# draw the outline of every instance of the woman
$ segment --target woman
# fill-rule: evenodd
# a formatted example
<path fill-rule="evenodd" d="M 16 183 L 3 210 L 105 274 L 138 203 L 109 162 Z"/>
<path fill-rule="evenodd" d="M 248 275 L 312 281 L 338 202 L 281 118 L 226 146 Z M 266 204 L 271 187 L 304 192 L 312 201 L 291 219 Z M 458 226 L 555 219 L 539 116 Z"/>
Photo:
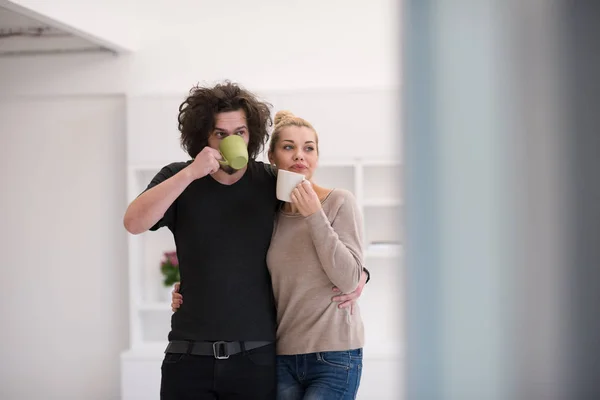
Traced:
<path fill-rule="evenodd" d="M 345 293 L 351 293 L 358 286 L 362 271 L 362 220 L 354 196 L 347 190 L 326 188 L 316 185 L 312 180 L 319 158 L 317 133 L 309 122 L 288 112 L 277 112 L 268 154 L 270 162 L 278 168 L 303 174 L 307 178 L 294 189 L 291 196 L 292 202 L 283 204 L 277 216 L 270 248 L 267 257 L 277 308 L 278 327 L 277 334 L 277 398 L 283 400 L 310 399 L 354 399 L 360 383 L 364 337 L 363 325 L 358 306 L 352 311 L 347 308 L 341 309 L 331 302 L 331 288 L 332 284 Z M 173 309 L 178 308 L 182 298 L 180 294 L 173 293 Z"/>

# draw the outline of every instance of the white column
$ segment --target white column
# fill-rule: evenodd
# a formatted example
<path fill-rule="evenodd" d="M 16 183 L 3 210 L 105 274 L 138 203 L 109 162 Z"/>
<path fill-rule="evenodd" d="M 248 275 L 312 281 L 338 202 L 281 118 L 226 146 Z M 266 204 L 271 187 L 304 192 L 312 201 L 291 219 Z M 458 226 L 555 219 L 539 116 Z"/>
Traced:
<path fill-rule="evenodd" d="M 525 4 L 506 0 L 406 0 L 404 15 L 404 81 L 406 176 L 407 359 L 407 400 L 482 400 L 535 399 L 555 393 L 561 370 L 544 363 L 560 363 L 560 320 L 552 315 L 552 310 L 559 311 L 561 290 L 560 189 L 556 172 L 560 170 L 560 105 L 553 100 L 560 92 L 558 70 L 547 67 L 557 58 L 558 41 L 553 24 L 553 0 Z M 535 317 L 541 331 L 534 332 L 531 321 L 524 328 L 518 324 Z M 547 222 L 542 226 L 526 219 L 533 214 Z M 546 303 L 526 307 L 537 296 Z M 536 158 L 528 160 L 528 148 Z M 547 253 L 540 252 L 553 244 Z"/>

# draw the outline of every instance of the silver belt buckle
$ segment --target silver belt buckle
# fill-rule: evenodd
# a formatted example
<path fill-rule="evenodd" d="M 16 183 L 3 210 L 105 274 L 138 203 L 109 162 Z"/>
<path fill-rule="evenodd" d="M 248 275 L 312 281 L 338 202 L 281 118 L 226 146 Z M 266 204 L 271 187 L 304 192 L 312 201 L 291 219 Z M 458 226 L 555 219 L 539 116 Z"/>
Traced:
<path fill-rule="evenodd" d="M 226 342 L 224 341 L 218 341 L 213 343 L 213 353 L 215 358 L 220 360 L 229 359 L 229 354 L 221 355 L 219 351 L 222 345 L 225 354 L 226 352 Z"/>

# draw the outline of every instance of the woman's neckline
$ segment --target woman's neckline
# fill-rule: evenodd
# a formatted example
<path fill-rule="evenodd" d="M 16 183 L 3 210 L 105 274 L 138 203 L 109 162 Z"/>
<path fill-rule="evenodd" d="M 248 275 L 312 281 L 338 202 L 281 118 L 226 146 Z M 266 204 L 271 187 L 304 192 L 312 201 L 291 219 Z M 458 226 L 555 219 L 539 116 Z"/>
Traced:
<path fill-rule="evenodd" d="M 286 211 L 285 212 L 284 207 L 283 205 L 279 211 L 280 214 L 293 217 L 296 216 L 301 217 L 303 216 L 299 213 L 294 213 L 290 211 Z M 332 188 L 329 192 L 320 202 L 323 206 L 324 205 L 326 201 L 330 198 L 332 193 L 336 190 L 336 188 Z"/>

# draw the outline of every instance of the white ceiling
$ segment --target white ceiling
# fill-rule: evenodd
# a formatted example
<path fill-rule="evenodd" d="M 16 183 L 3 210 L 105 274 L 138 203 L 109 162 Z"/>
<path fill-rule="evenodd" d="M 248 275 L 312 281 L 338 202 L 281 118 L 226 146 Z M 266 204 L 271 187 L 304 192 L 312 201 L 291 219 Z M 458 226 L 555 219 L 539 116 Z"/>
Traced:
<path fill-rule="evenodd" d="M 89 52 L 110 51 L 87 40 L 48 25 L 39 21 L 0 6 L 0 57 L 25 55 L 48 54 L 82 52 Z"/>

